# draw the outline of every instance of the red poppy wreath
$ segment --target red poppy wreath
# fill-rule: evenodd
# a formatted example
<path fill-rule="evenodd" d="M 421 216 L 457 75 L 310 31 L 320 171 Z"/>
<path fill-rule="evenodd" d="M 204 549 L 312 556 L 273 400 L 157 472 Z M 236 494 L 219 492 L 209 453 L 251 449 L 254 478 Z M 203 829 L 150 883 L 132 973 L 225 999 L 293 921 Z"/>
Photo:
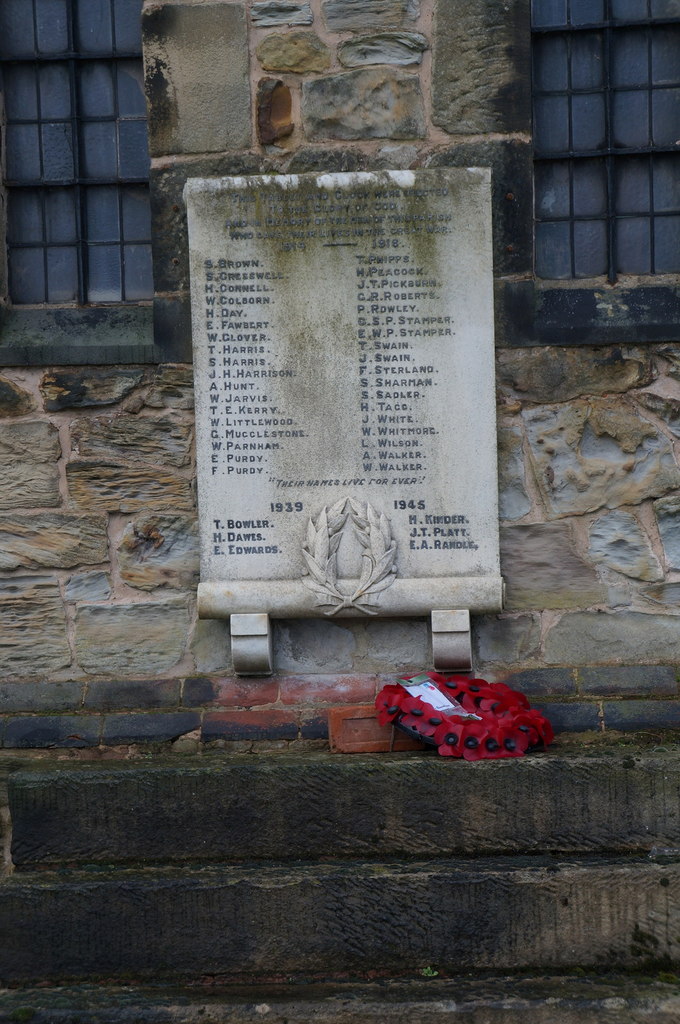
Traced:
<path fill-rule="evenodd" d="M 392 724 L 412 737 L 437 747 L 440 755 L 458 757 L 468 760 L 493 759 L 522 756 L 531 748 L 545 748 L 553 739 L 553 728 L 541 712 L 531 708 L 525 696 L 502 683 L 490 683 L 482 679 L 428 672 L 411 677 L 405 677 L 396 683 L 384 686 L 375 701 L 380 725 Z"/>

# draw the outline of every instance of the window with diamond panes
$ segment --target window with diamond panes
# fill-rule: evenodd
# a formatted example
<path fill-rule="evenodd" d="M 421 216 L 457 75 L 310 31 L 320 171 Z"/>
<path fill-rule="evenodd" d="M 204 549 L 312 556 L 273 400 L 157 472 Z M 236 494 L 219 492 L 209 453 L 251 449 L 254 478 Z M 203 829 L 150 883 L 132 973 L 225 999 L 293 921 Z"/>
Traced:
<path fill-rule="evenodd" d="M 610 281 L 627 274 L 680 273 L 680 0 L 532 0 L 536 239 L 535 243 L 536 275 L 551 279 L 585 278 L 607 275 Z"/>
<path fill-rule="evenodd" d="M 9 294 L 13 305 L 139 302 L 152 296 L 148 171 L 149 165 L 141 54 L 141 0 L 0 0 L 0 53 L 5 113 L 5 186 L 7 194 L 7 227 Z"/>

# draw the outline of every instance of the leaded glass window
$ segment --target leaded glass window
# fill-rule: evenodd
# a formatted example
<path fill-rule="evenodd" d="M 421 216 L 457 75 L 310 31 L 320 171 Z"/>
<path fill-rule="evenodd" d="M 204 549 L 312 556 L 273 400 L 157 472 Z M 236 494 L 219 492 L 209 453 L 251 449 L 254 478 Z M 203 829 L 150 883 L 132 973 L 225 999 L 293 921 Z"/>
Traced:
<path fill-rule="evenodd" d="M 532 0 L 535 175 L 536 271 L 539 277 L 555 279 L 584 278 L 607 275 L 612 282 L 621 274 L 659 274 L 680 272 L 680 0 Z"/>
<path fill-rule="evenodd" d="M 7 220 L 9 291 L 13 305 L 135 302 L 152 296 L 148 178 L 149 165 L 141 54 L 141 0 L 0 0 L 0 53 L 5 111 L 5 185 L 8 199 Z"/>

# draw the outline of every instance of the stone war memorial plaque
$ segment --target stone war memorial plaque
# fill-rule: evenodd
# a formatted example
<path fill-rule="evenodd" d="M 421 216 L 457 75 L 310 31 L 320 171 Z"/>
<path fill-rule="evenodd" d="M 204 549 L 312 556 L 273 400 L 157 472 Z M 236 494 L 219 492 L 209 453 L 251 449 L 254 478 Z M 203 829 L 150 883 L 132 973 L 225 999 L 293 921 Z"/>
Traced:
<path fill-rule="evenodd" d="M 488 169 L 235 177 L 187 182 L 196 396 L 199 507 L 202 557 L 199 611 L 205 617 L 266 613 L 278 617 L 314 616 L 423 615 L 434 609 L 500 610 L 502 598 L 498 543 L 490 185 Z"/>

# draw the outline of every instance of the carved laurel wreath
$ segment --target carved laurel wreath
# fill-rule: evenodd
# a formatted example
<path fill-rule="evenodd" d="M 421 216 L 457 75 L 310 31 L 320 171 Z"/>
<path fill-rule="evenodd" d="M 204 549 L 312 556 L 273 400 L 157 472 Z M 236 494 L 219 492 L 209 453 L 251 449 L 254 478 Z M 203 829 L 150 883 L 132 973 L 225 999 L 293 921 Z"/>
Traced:
<path fill-rule="evenodd" d="M 325 506 L 315 520 L 310 518 L 307 529 L 307 537 L 302 549 L 307 569 L 301 580 L 314 592 L 318 606 L 330 605 L 327 615 L 332 615 L 343 609 L 353 608 L 368 614 L 377 614 L 373 598 L 392 584 L 395 578 L 396 542 L 392 539 L 389 521 L 384 514 L 378 514 L 368 502 L 362 503 L 346 496 L 330 507 Z M 337 554 L 344 530 L 350 522 L 362 547 L 362 571 L 357 587 L 352 594 L 344 594 L 338 589 Z"/>

